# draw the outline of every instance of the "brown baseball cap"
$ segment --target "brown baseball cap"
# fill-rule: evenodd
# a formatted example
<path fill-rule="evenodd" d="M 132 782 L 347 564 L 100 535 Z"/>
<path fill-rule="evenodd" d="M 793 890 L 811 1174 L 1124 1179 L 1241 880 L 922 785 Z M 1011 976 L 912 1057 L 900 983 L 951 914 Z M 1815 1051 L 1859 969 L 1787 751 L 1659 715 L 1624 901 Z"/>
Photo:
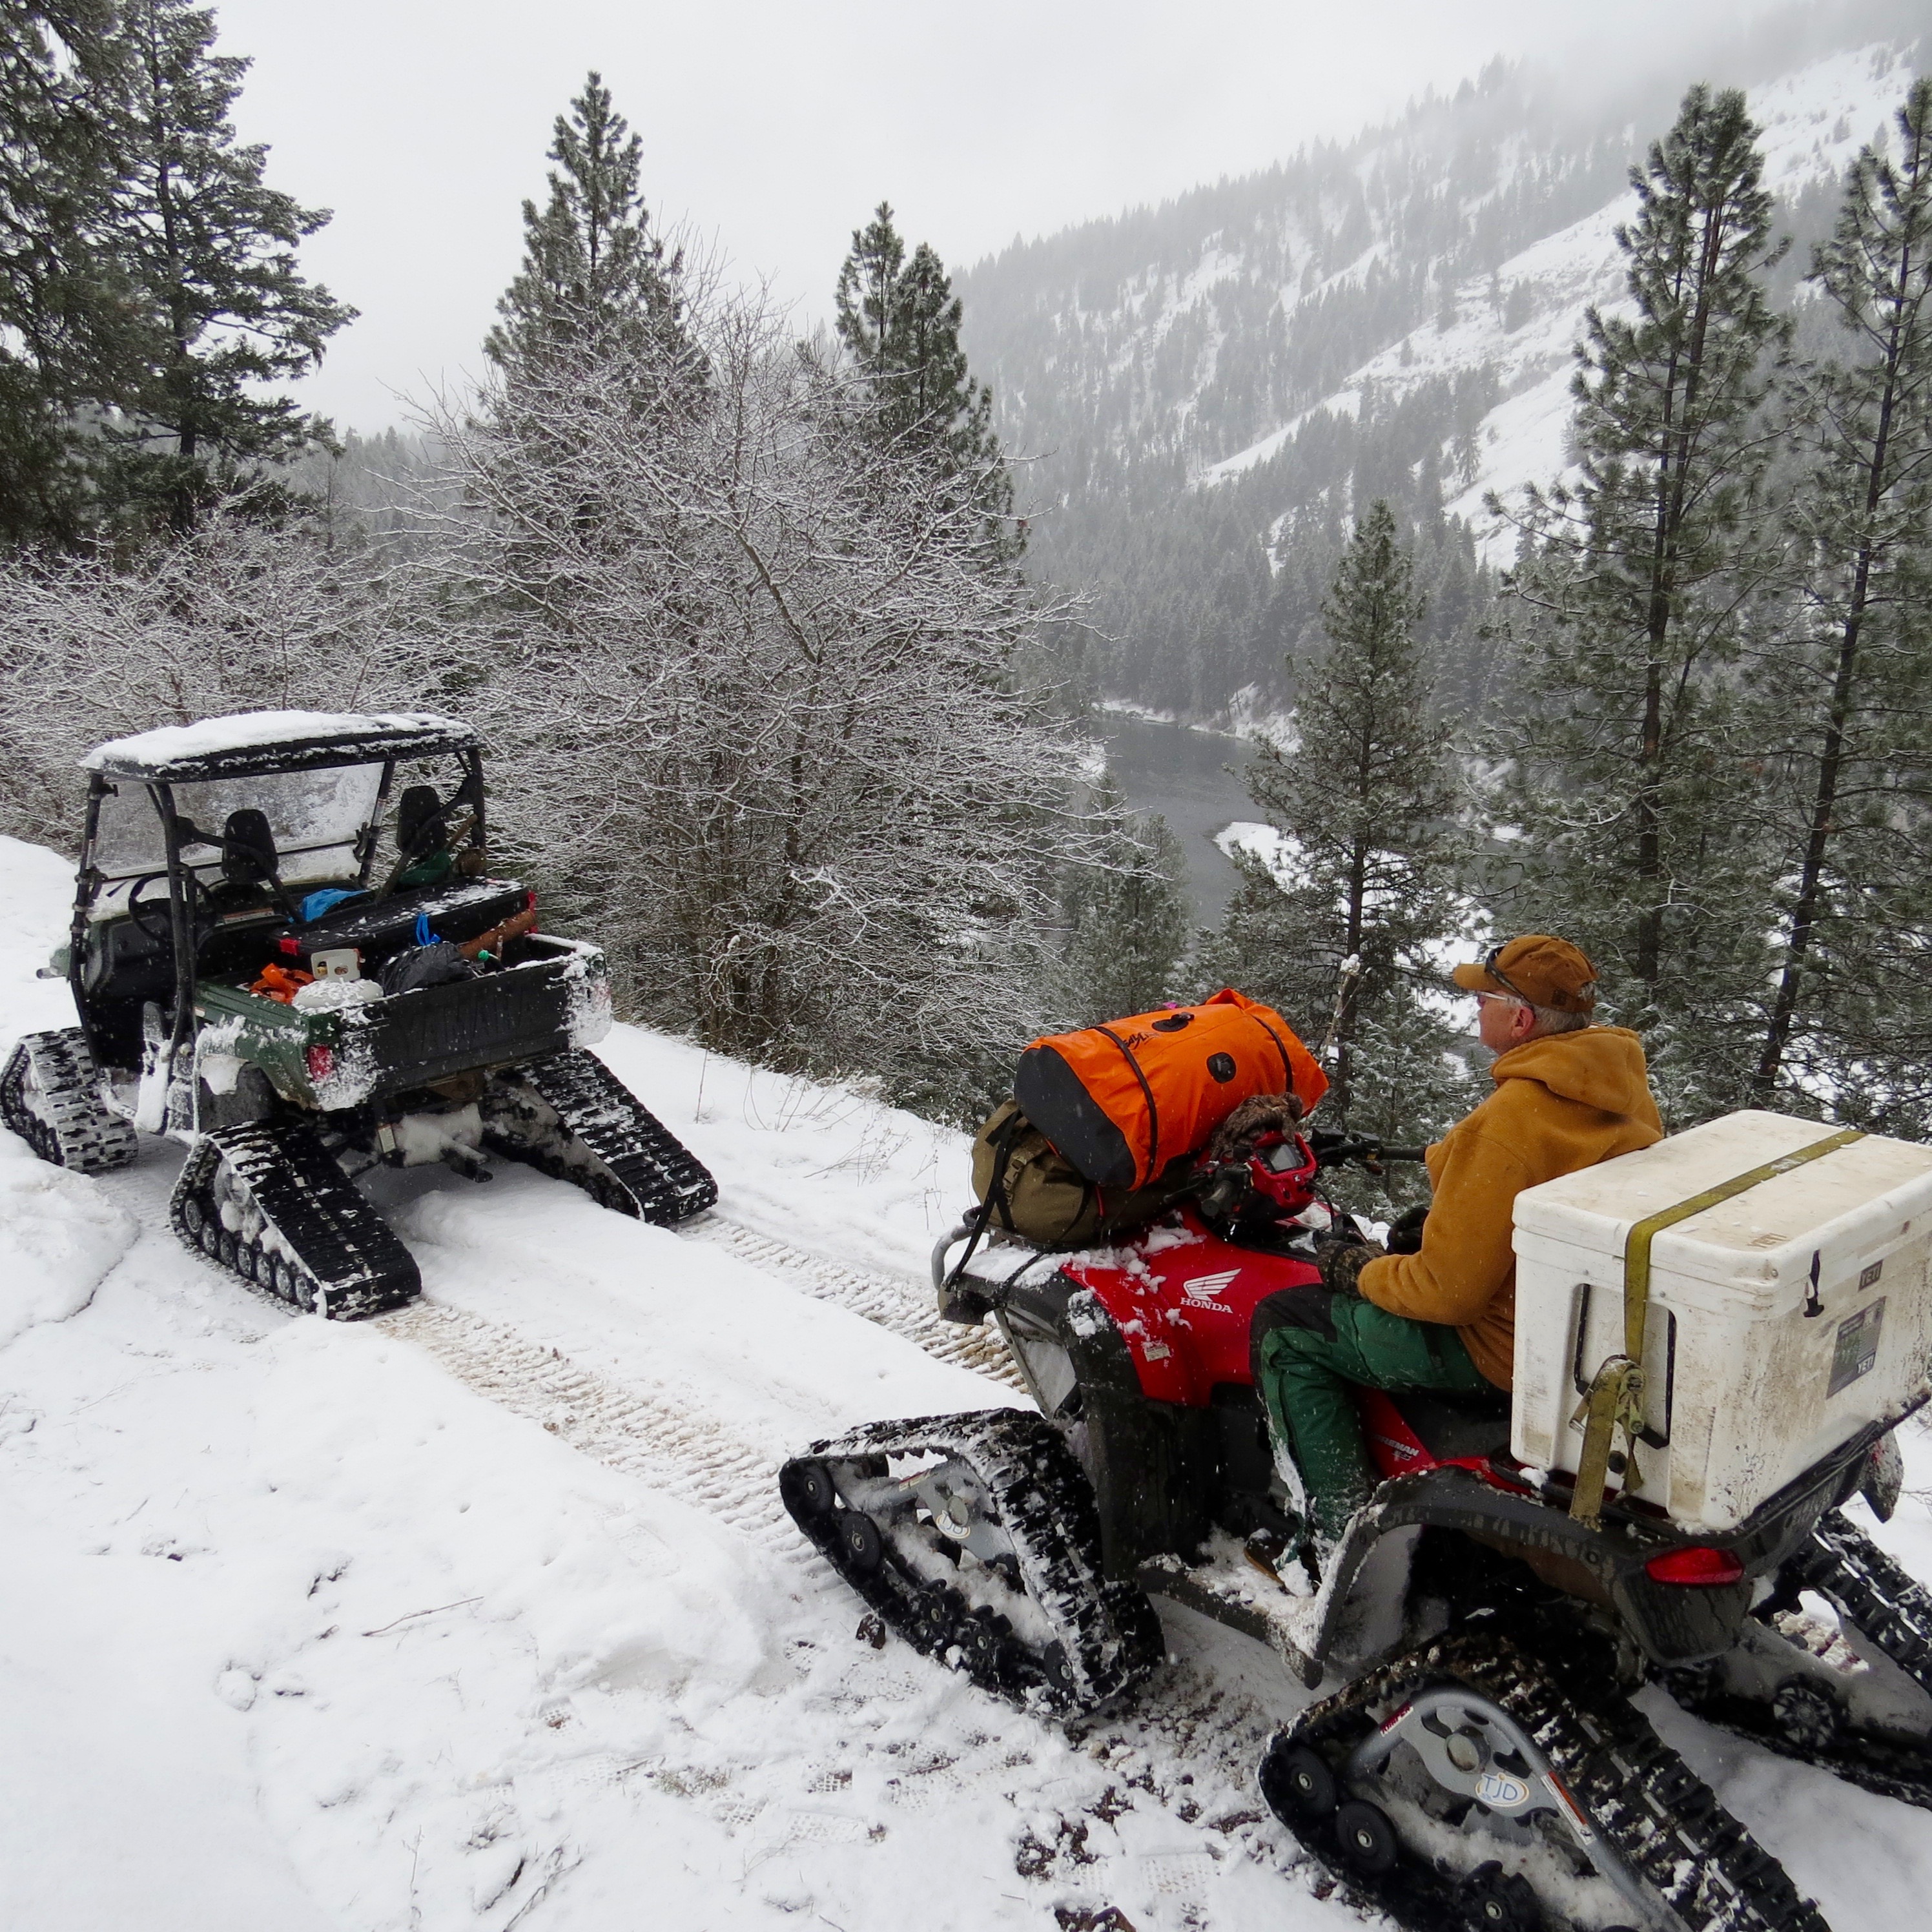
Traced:
<path fill-rule="evenodd" d="M 1564 1012 L 1587 1012 L 1594 1009 L 1596 970 L 1581 950 L 1564 940 L 1545 934 L 1518 937 L 1490 950 L 1480 962 L 1458 965 L 1451 972 L 1456 984 L 1468 992 L 1513 995 L 1532 1004 Z"/>

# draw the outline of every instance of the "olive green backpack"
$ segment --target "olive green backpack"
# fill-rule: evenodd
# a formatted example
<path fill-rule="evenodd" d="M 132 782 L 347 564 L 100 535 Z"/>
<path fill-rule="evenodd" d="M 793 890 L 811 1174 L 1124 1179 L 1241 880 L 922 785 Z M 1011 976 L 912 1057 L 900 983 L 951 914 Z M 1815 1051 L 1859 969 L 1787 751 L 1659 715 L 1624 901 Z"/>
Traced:
<path fill-rule="evenodd" d="M 972 1153 L 973 1190 L 984 1211 L 981 1226 L 1001 1229 L 1042 1248 L 1076 1248 L 1137 1227 L 1163 1211 L 1184 1191 L 1193 1165 L 1186 1156 L 1172 1163 L 1149 1185 L 1112 1198 L 1065 1160 L 1010 1098 L 994 1112 L 975 1137 Z"/>

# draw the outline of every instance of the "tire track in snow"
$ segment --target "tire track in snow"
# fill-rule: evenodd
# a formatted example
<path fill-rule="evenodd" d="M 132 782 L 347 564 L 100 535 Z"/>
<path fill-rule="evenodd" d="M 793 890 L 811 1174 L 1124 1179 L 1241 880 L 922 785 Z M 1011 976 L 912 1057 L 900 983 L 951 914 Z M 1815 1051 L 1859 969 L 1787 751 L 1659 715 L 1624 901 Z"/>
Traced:
<path fill-rule="evenodd" d="M 671 1394 L 612 1381 L 550 1348 L 470 1312 L 422 1299 L 375 1319 L 369 1325 L 421 1348 L 466 1386 L 513 1414 L 534 1421 L 591 1459 L 692 1504 L 758 1543 L 764 1550 L 802 1565 L 808 1550 L 778 1501 L 776 1464 L 770 1453 L 708 1418 L 694 1414 Z"/>
<path fill-rule="evenodd" d="M 684 1238 L 722 1247 L 760 1270 L 822 1299 L 846 1308 L 915 1345 L 936 1360 L 970 1370 L 1024 1395 L 1024 1383 L 996 1328 L 973 1328 L 942 1321 L 936 1312 L 929 1287 L 858 1271 L 717 1215 L 715 1211 L 677 1230 Z"/>
<path fill-rule="evenodd" d="M 510 1329 L 466 1311 L 421 1299 L 369 1324 L 422 1349 L 460 1382 L 507 1412 L 536 1422 L 583 1454 L 686 1502 L 736 1531 L 802 1580 L 824 1584 L 830 1576 L 782 1508 L 772 1454 L 710 1418 L 692 1414 L 674 1394 L 615 1381 Z M 1276 1717 L 1240 1687 L 1225 1683 L 1207 1659 L 1190 1659 L 1167 1668 L 1120 1701 L 1066 1726 L 1064 1735 L 1095 1764 L 1112 1800 L 1057 1802 L 1042 1792 L 1057 1828 L 1028 1830 L 1024 1849 L 1038 1864 L 1034 1876 L 1065 1886 L 1101 1877 L 1084 1844 L 1093 1820 L 1112 1816 L 1108 1802 L 1166 1814 L 1192 1849 L 1168 1855 L 1158 1888 L 1187 1895 L 1210 1881 L 1220 1858 L 1231 1854 L 1293 1867 L 1301 1862 L 1281 1838 L 1253 1791 L 1253 1768 Z M 903 1705 L 924 1672 L 908 1652 L 914 1682 L 870 1686 L 866 1702 Z M 966 1774 L 966 1789 L 1000 1774 L 988 1764 Z M 800 1252 L 773 1242 L 768 1247 L 788 1256 Z"/>

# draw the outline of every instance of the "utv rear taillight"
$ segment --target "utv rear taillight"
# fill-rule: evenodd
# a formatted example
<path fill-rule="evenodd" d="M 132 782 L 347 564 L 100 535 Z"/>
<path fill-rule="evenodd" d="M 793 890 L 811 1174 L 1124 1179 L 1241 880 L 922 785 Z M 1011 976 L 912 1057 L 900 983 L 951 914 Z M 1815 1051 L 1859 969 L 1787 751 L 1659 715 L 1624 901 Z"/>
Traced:
<path fill-rule="evenodd" d="M 1712 1588 L 1735 1584 L 1742 1580 L 1745 1571 L 1742 1561 L 1731 1551 L 1707 1546 L 1690 1546 L 1661 1553 L 1648 1560 L 1644 1568 L 1652 1581 L 1669 1585 Z"/>
<path fill-rule="evenodd" d="M 334 1064 L 333 1049 L 327 1045 L 310 1045 L 306 1050 L 306 1061 L 308 1071 L 311 1083 L 319 1084 L 328 1081 L 332 1075 Z"/>

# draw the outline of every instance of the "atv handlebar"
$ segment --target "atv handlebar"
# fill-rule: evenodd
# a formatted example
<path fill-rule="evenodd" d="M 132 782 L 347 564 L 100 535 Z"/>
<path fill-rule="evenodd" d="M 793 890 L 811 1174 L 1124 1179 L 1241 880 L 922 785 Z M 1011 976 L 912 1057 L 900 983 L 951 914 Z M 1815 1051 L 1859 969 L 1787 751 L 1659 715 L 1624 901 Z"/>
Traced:
<path fill-rule="evenodd" d="M 1341 1133 L 1316 1129 L 1304 1136 L 1322 1169 L 1357 1162 L 1372 1172 L 1389 1162 L 1415 1162 L 1424 1159 L 1425 1148 L 1420 1145 L 1394 1145 L 1384 1143 L 1378 1136 Z"/>

